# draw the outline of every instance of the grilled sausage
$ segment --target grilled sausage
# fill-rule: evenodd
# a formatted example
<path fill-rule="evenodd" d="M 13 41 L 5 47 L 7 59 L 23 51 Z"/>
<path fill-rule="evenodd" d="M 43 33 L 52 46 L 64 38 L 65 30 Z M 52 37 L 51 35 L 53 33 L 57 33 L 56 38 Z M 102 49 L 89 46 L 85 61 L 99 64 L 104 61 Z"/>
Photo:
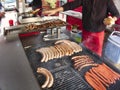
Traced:
<path fill-rule="evenodd" d="M 88 83 L 95 89 L 93 90 L 101 90 L 101 87 L 100 87 L 98 82 L 93 78 L 88 75 L 85 75 L 85 78 Z"/>
<path fill-rule="evenodd" d="M 99 74 L 95 68 L 92 68 L 92 71 L 99 77 L 107 84 L 109 84 L 109 81 L 101 75 Z"/>
<path fill-rule="evenodd" d="M 72 41 L 66 40 L 59 40 L 55 42 L 55 44 L 64 43 L 68 43 L 68 44 Z"/>
<path fill-rule="evenodd" d="M 103 63 L 102 64 L 103 68 L 104 67 L 113 73 L 114 76 L 115 74 L 118 78 L 119 81 L 120 78 L 120 74 L 117 73 L 111 69 L 106 65 Z"/>
<path fill-rule="evenodd" d="M 49 60 L 54 58 L 53 50 L 52 52 L 50 48 L 51 47 L 46 47 L 46 51 L 48 55 L 48 60 L 44 61 L 47 62 Z"/>
<path fill-rule="evenodd" d="M 92 87 L 96 90 L 106 90 L 106 89 L 102 83 L 97 79 L 99 78 L 95 78 L 90 72 L 88 72 L 84 75 L 89 77 L 85 77 L 88 83 L 91 84 Z M 95 82 L 91 83 L 92 82 L 88 79 L 90 79 Z M 96 85 L 98 86 L 95 86 Z"/>
<path fill-rule="evenodd" d="M 76 60 L 78 58 L 82 59 L 86 59 L 91 58 L 87 55 L 83 55 L 79 56 L 75 56 L 71 58 L 74 60 Z"/>
<path fill-rule="evenodd" d="M 42 54 L 42 58 L 41 62 L 43 62 L 47 59 L 46 55 L 47 56 L 44 48 L 39 48 L 41 49 L 37 49 L 36 52 L 38 52 Z"/>
<path fill-rule="evenodd" d="M 49 74 L 50 80 L 47 86 L 48 88 L 52 87 L 52 86 L 54 82 L 53 75 L 52 76 L 51 72 L 44 68 L 41 69 L 44 70 Z"/>
<path fill-rule="evenodd" d="M 94 77 L 98 79 L 101 83 L 108 87 L 109 87 L 109 83 L 108 85 L 105 81 L 104 83 L 104 79 L 103 81 L 102 78 L 98 76 L 98 75 L 94 73 L 92 69 L 90 69 L 90 72 L 93 76 Z"/>
<path fill-rule="evenodd" d="M 46 88 L 49 83 L 50 79 L 48 72 L 47 73 L 44 69 L 40 68 L 37 68 L 37 73 L 42 74 L 46 77 L 46 80 L 42 86 L 42 88 Z"/>
<path fill-rule="evenodd" d="M 59 52 L 55 47 L 54 45 L 52 48 L 51 46 L 51 49 L 54 53 L 54 58 L 58 58 L 60 55 L 59 56 L 60 53 Z"/>
<path fill-rule="evenodd" d="M 98 64 L 84 64 L 86 65 L 82 65 L 78 70 L 79 71 L 85 67 L 90 66 L 98 66 Z"/>

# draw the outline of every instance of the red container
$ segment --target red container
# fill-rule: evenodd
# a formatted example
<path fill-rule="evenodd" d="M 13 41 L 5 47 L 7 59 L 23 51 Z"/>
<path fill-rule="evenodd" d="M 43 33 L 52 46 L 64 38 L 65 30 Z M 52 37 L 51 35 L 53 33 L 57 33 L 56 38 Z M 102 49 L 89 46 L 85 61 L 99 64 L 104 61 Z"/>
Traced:
<path fill-rule="evenodd" d="M 14 23 L 12 19 L 10 19 L 9 22 L 9 26 L 13 26 L 14 24 L 12 23 Z"/>

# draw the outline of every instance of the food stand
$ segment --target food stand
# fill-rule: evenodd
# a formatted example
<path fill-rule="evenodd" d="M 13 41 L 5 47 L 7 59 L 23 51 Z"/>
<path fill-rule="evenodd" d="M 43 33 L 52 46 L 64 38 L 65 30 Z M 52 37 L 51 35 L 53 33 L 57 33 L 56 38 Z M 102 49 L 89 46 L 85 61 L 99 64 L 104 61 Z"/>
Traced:
<path fill-rule="evenodd" d="M 75 42 L 71 35 L 70 31 L 67 30 L 66 27 L 69 23 L 65 22 L 61 20 L 57 19 L 49 19 L 51 20 L 42 19 L 43 17 L 39 19 L 38 19 L 34 22 L 26 22 L 26 20 L 22 20 L 25 22 L 20 25 L 7 28 L 4 29 L 4 35 L 0 37 L 0 89 L 3 90 L 93 90 L 97 88 L 97 90 L 119 90 L 120 88 L 120 71 L 110 62 L 101 57 L 100 57 L 91 51 L 86 48 L 82 43 L 79 43 Z M 47 34 L 49 36 L 48 39 L 52 37 L 53 39 L 48 40 L 44 40 Z M 59 36 L 63 33 L 65 37 Z M 60 28 L 60 31 L 56 31 L 58 30 L 55 28 Z M 44 74 L 47 72 L 51 73 L 49 74 Z M 91 81 L 87 79 L 91 78 Z M 55 36 L 57 35 L 57 40 Z M 91 84 L 91 82 L 93 83 L 95 84 Z M 57 22 L 53 22 L 56 21 L 57 20 Z M 75 58 L 77 57 L 78 59 Z M 45 84 L 46 81 L 46 86 Z"/>
<path fill-rule="evenodd" d="M 71 51 L 69 45 L 66 48 L 66 43 L 59 47 L 59 43 L 57 46 L 54 44 L 61 39 L 56 40 L 50 40 L 46 41 L 43 39 L 46 34 L 49 33 L 50 29 L 49 28 L 64 27 L 65 23 L 59 24 L 62 22 L 56 22 L 48 25 L 47 27 L 44 23 L 44 28 L 41 28 L 43 23 L 43 21 L 42 24 L 35 24 L 39 26 L 38 28 L 32 27 L 32 29 L 26 25 L 32 25 L 30 24 L 25 24 L 24 28 L 22 28 L 22 31 L 17 33 L 15 37 L 10 39 L 9 38 L 5 39 L 7 35 L 12 35 L 13 32 L 15 34 L 14 30 L 10 29 L 5 29 L 8 31 L 4 34 L 5 36 L 1 38 L 0 51 L 2 51 L 0 55 L 2 60 L 0 65 L 3 73 L 6 76 L 1 76 L 2 80 L 4 80 L 4 84 L 3 82 L 0 82 L 4 85 L 5 84 L 10 84 L 6 87 L 1 85 L 1 89 L 7 88 L 5 89 L 8 90 L 16 90 L 16 88 L 24 90 L 52 90 L 80 90 L 78 89 L 83 90 L 87 89 L 89 90 L 93 90 L 93 86 L 90 85 L 86 80 L 85 76 L 87 72 L 93 68 L 98 66 L 102 64 L 103 63 L 105 64 L 115 72 L 120 73 L 120 71 L 113 65 L 108 61 L 107 61 L 102 58 L 101 58 L 94 53 L 87 49 L 81 44 L 83 43 L 76 43 L 72 38 L 70 35 L 70 32 L 65 29 L 67 28 L 61 28 L 63 29 L 61 33 L 63 33 L 70 38 L 65 38 L 61 40 L 69 40 L 71 44 L 78 45 L 72 49 L 75 52 L 69 52 L 69 55 L 67 51 Z M 38 68 L 44 68 L 48 70 L 51 74 L 53 77 L 53 81 L 54 81 L 51 87 L 47 88 L 42 86 L 46 80 L 46 78 L 43 74 L 39 74 Z M 86 56 L 86 55 L 90 57 L 93 61 L 88 61 L 82 65 L 86 64 L 89 66 L 83 66 L 82 70 L 80 66 L 78 67 L 81 69 L 74 69 L 77 67 L 74 67 L 75 63 L 72 59 L 73 57 L 78 56 Z M 112 79 L 115 83 L 110 83 L 109 82 L 107 86 L 105 86 L 106 90 L 119 90 L 119 86 L 120 80 L 116 80 L 119 79 L 120 78 L 116 76 L 116 77 L 118 79 Z M 54 50 L 49 49 L 47 50 L 48 52 L 45 51 L 45 55 L 47 55 L 48 56 L 43 56 L 44 53 L 40 53 L 35 51 L 38 50 L 38 51 L 42 48 L 50 48 L 48 47 L 54 48 Z M 52 54 L 52 58 L 49 60 L 41 62 L 42 58 L 45 57 L 50 58 L 51 56 Z M 55 47 L 60 48 L 56 50 L 56 54 L 53 51 L 55 50 Z M 57 59 L 55 56 L 53 55 L 57 55 Z M 51 21 L 56 21 L 55 19 Z M 56 31 L 53 33 L 57 33 Z M 61 55 L 62 53 L 62 56 L 58 56 Z M 78 50 L 78 51 L 75 50 L 79 49 Z M 84 61 L 84 59 L 81 60 Z M 23 26 L 19 27 L 20 28 Z"/>

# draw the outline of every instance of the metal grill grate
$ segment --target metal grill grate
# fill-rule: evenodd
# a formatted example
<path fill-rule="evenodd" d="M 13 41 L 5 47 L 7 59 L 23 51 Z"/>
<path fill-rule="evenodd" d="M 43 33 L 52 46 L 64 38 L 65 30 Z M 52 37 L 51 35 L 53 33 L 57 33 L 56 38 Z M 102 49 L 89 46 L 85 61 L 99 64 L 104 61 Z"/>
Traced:
<path fill-rule="evenodd" d="M 43 36 L 39 35 L 37 36 L 22 38 L 21 39 L 24 48 L 25 47 L 29 45 L 33 46 L 25 50 L 25 52 L 27 56 L 33 70 L 33 72 L 37 79 L 40 85 L 42 85 L 44 80 L 45 80 L 45 77 L 37 74 L 36 71 L 37 67 L 42 67 L 46 68 L 51 71 L 54 77 L 55 81 L 53 87 L 48 89 L 43 89 L 46 90 L 93 90 L 93 88 L 89 86 L 87 82 L 85 81 L 84 77 L 84 73 L 90 69 L 92 67 L 87 67 L 83 69 L 79 72 L 75 70 L 72 66 L 71 57 L 64 57 L 48 61 L 47 63 L 41 63 L 40 60 L 42 57 L 41 55 L 35 52 L 36 49 L 42 47 L 44 47 L 52 45 L 54 41 L 50 42 L 49 41 L 47 42 L 42 41 L 42 37 Z M 88 50 L 84 48 L 82 52 L 73 55 L 71 56 L 78 55 L 89 55 L 96 63 L 100 63 L 104 62 L 110 67 L 114 70 L 120 73 L 115 67 L 108 62 L 107 62 L 103 60 L 95 54 Z M 120 90 L 120 80 L 116 82 L 116 84 L 110 86 L 107 90 Z"/>
<path fill-rule="evenodd" d="M 66 68 L 54 73 L 55 74 L 53 74 L 55 78 L 55 82 L 52 88 L 50 89 L 53 90 L 91 90 L 93 89 L 89 87 L 87 83 L 83 80 L 81 76 L 76 73 L 73 69 L 69 67 L 70 68 Z"/>

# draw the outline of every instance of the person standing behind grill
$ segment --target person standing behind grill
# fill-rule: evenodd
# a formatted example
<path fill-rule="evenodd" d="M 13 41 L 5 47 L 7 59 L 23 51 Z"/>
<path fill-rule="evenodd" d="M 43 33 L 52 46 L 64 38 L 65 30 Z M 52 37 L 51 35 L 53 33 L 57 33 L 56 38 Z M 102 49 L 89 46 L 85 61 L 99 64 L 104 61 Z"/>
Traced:
<path fill-rule="evenodd" d="M 4 13 L 2 9 L 4 8 L 1 3 L 0 1 L 0 21 L 3 16 L 4 18 L 5 12 Z"/>
<path fill-rule="evenodd" d="M 1 22 L 1 18 L 4 17 L 5 13 L 2 9 L 4 8 L 2 5 L 1 1 L 0 3 L 0 20 Z"/>
<path fill-rule="evenodd" d="M 4 17 L 5 13 L 6 12 L 0 12 L 0 18 Z"/>
<path fill-rule="evenodd" d="M 1 19 L 5 16 L 5 12 L 0 12 L 0 35 L 1 33 Z"/>
<path fill-rule="evenodd" d="M 74 0 L 74 1 L 66 3 L 66 4 L 60 7 L 53 10 L 45 11 L 44 10 L 43 14 L 52 15 L 56 13 L 68 10 L 72 10 L 78 7 L 82 6 L 82 15 L 83 13 L 82 22 L 83 26 L 82 35 L 82 42 L 84 46 L 94 52 L 100 56 L 102 56 L 102 50 L 104 38 L 104 33 L 106 25 L 108 25 L 112 24 L 116 21 L 118 16 L 119 16 L 119 13 L 117 9 L 116 8 L 115 3 L 114 5 L 113 0 Z M 111 13 L 112 17 L 108 17 L 108 14 Z"/>
<path fill-rule="evenodd" d="M 33 0 L 29 5 L 30 8 L 31 6 L 33 11 L 34 11 L 38 9 L 40 9 L 40 12 L 39 10 L 37 14 L 40 16 L 41 16 L 42 5 L 42 1 L 40 0 Z"/>

